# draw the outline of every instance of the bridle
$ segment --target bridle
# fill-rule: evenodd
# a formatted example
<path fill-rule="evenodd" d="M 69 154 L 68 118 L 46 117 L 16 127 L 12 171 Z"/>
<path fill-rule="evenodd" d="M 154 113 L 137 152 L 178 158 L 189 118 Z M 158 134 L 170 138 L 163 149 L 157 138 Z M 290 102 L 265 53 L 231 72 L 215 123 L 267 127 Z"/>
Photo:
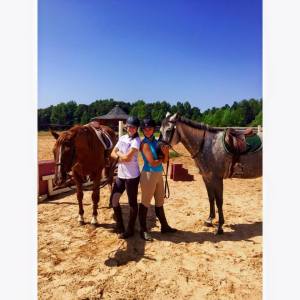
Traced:
<path fill-rule="evenodd" d="M 61 166 L 63 166 L 62 159 L 62 155 L 64 145 L 65 146 L 62 142 L 59 146 L 59 148 L 58 161 L 55 161 L 55 164 L 58 168 L 58 173 L 61 173 Z M 71 165 L 72 165 L 75 159 L 75 155 L 76 155 L 74 147 L 72 147 L 72 150 L 71 155 L 72 155 L 70 159 L 71 159 Z M 69 174 L 70 172 L 70 171 L 66 171 L 66 182 L 67 182 L 73 177 Z"/>
<path fill-rule="evenodd" d="M 171 144 L 176 128 L 176 126 L 177 120 L 175 121 L 168 121 L 168 122 L 173 124 L 173 125 L 170 130 L 171 130 L 170 136 L 169 137 L 167 141 L 163 140 L 160 136 L 160 142 L 170 147 L 170 149 L 176 153 L 180 156 L 187 157 L 194 159 L 195 159 L 198 154 L 202 151 L 204 145 L 206 133 L 207 130 L 205 128 L 204 130 L 201 143 L 197 152 L 196 153 L 191 155 L 192 156 L 182 154 L 175 150 Z M 170 191 L 168 181 L 168 172 L 169 164 L 169 160 L 168 158 L 167 164 L 166 171 L 164 175 L 162 176 L 165 176 L 165 186 L 164 188 L 165 198 L 169 198 L 170 194 Z M 177 134 L 179 135 L 178 131 Z"/>
<path fill-rule="evenodd" d="M 197 149 L 196 153 L 190 155 L 185 155 L 175 150 L 171 144 L 176 128 L 176 124 L 178 120 L 174 121 L 170 121 L 170 119 L 168 122 L 173 124 L 173 125 L 170 130 L 171 130 L 170 136 L 167 141 L 160 139 L 160 142 L 168 146 L 177 154 L 184 157 L 188 157 L 194 159 L 195 159 L 198 154 L 202 151 L 204 145 L 206 133 L 207 129 L 203 129 L 204 132 L 203 133 L 202 140 L 198 150 Z M 176 133 L 179 135 L 179 132 Z"/>

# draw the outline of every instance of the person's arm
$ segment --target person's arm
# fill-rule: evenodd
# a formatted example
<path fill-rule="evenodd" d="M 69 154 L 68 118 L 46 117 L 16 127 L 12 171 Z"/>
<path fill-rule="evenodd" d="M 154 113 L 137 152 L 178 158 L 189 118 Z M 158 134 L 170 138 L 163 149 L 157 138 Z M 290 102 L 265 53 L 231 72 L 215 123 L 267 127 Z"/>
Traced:
<path fill-rule="evenodd" d="M 119 158 L 119 161 L 122 162 L 127 162 L 131 161 L 134 155 L 134 154 L 138 152 L 138 149 L 134 148 L 130 148 L 129 152 L 125 154 L 124 154 L 119 151 L 117 151 L 116 154 Z"/>
<path fill-rule="evenodd" d="M 162 160 L 160 159 L 156 160 L 154 159 L 152 154 L 151 151 L 150 146 L 146 143 L 142 143 L 141 148 L 141 150 L 144 155 L 149 163 L 152 167 L 155 167 L 161 164 L 162 162 Z"/>
<path fill-rule="evenodd" d="M 166 163 L 168 161 L 169 157 L 169 146 L 165 145 L 161 147 L 161 149 L 164 155 L 163 159 L 162 160 L 163 163 Z"/>
<path fill-rule="evenodd" d="M 118 146 L 117 148 L 117 144 L 113 149 L 111 153 L 111 157 L 115 159 L 118 159 L 119 157 L 119 155 L 117 154 L 119 151 Z"/>

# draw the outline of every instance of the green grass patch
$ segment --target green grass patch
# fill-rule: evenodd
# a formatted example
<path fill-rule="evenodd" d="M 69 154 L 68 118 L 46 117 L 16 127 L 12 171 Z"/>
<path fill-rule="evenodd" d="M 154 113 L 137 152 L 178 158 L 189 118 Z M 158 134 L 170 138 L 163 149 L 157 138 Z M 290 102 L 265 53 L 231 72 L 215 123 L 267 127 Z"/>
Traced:
<path fill-rule="evenodd" d="M 178 153 L 171 150 L 169 153 L 169 157 L 172 158 L 180 157 L 181 155 Z"/>

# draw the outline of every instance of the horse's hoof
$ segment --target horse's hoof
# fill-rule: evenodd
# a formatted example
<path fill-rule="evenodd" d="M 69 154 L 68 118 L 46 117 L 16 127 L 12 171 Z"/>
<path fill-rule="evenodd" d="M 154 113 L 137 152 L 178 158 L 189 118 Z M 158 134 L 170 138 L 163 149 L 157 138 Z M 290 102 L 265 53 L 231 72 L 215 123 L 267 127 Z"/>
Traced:
<path fill-rule="evenodd" d="M 223 229 L 222 228 L 218 228 L 216 232 L 215 231 L 215 235 L 220 235 L 224 233 Z"/>
<path fill-rule="evenodd" d="M 209 227 L 213 227 L 213 224 L 211 220 L 207 220 L 204 222 L 205 226 Z"/>
<path fill-rule="evenodd" d="M 81 226 L 85 225 L 85 222 L 83 221 L 79 221 L 79 225 Z"/>
<path fill-rule="evenodd" d="M 91 223 L 91 227 L 94 229 L 96 229 L 98 227 L 98 223 Z"/>

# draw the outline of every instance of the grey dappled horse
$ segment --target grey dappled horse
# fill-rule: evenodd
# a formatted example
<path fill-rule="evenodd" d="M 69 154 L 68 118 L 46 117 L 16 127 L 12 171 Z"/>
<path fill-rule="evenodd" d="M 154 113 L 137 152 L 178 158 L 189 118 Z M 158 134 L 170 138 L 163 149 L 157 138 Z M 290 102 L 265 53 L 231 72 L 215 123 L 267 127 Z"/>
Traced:
<path fill-rule="evenodd" d="M 219 222 L 216 234 L 223 234 L 223 229 L 224 219 L 222 207 L 223 203 L 223 179 L 231 177 L 242 178 L 256 178 L 262 176 L 262 145 L 257 151 L 239 155 L 238 162 L 239 170 L 232 171 L 232 167 L 237 165 L 233 160 L 233 156 L 225 150 L 223 141 L 224 129 L 216 128 L 181 117 L 177 113 L 173 115 L 169 115 L 162 121 L 160 141 L 172 146 L 181 142 L 189 152 L 194 160 L 203 178 L 207 190 L 210 206 L 210 213 L 206 223 L 207 226 L 212 226 L 212 221 L 215 216 L 215 209 L 214 200 L 218 208 Z M 258 131 L 258 135 L 262 141 L 262 134 Z"/>

